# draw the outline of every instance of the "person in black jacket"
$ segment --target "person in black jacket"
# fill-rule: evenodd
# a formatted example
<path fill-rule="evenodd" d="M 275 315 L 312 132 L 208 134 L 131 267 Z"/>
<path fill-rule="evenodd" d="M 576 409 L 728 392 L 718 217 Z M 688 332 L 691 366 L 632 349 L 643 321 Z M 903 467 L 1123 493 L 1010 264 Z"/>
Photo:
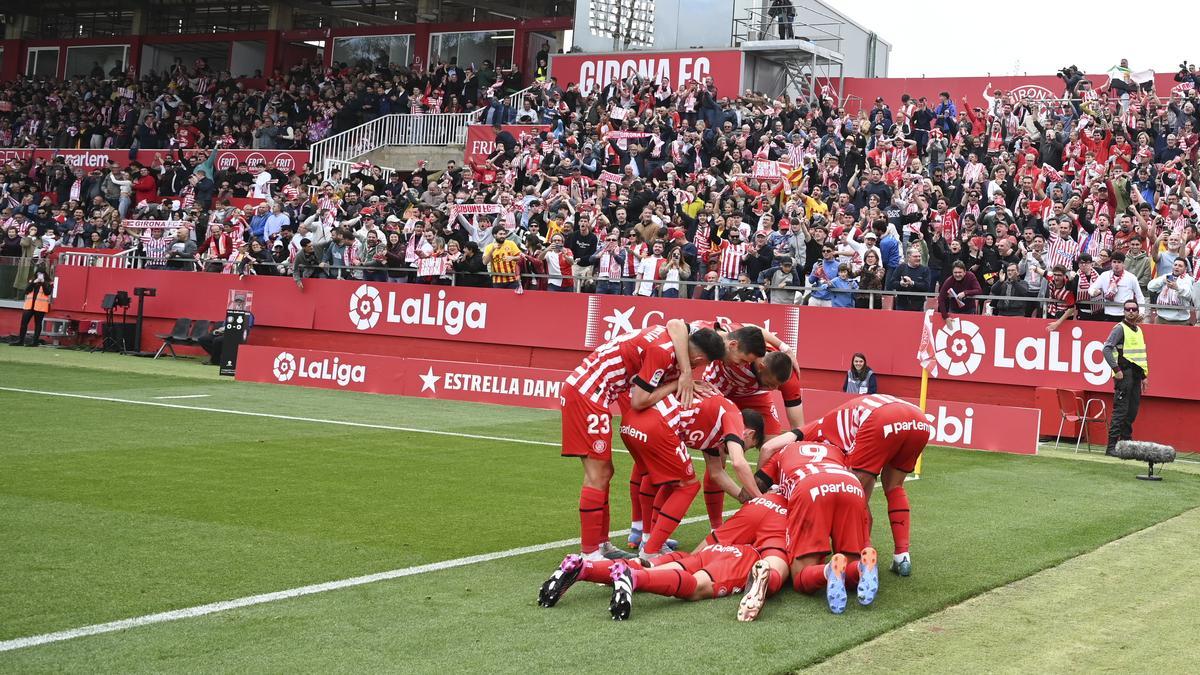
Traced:
<path fill-rule="evenodd" d="M 1019 298 L 1033 297 L 1035 294 L 1021 276 L 1017 263 L 1013 262 L 1007 264 L 1001 280 L 992 286 L 989 294 L 995 296 L 1007 296 L 1006 299 L 991 301 L 994 316 L 1025 316 L 1030 303 Z"/>
<path fill-rule="evenodd" d="M 462 258 L 452 265 L 456 276 L 456 285 L 466 287 L 491 287 L 491 281 L 483 262 L 483 258 L 477 243 L 473 241 L 469 241 L 464 245 Z"/>
<path fill-rule="evenodd" d="M 919 250 L 913 249 L 908 252 L 906 262 L 897 267 L 893 272 L 886 285 L 886 290 L 922 293 L 929 293 L 934 288 L 929 268 L 921 264 L 921 254 Z M 926 301 L 926 297 L 919 295 L 897 295 L 893 304 L 895 309 L 905 311 L 922 311 Z"/>

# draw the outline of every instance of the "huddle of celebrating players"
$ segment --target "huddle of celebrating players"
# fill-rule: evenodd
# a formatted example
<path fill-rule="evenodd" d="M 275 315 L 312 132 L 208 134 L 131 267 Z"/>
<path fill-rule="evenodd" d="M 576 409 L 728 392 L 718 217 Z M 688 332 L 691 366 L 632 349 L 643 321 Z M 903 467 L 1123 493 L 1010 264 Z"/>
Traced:
<path fill-rule="evenodd" d="M 585 476 L 580 495 L 581 553 L 568 555 L 539 591 L 539 606 L 552 607 L 579 580 L 612 585 L 610 615 L 617 621 L 630 617 L 634 591 L 697 600 L 744 592 L 736 617 L 753 622 L 769 598 L 790 578 L 796 591 L 812 595 L 824 589 L 830 611 L 843 613 L 852 588 L 860 605 L 871 605 L 879 588 L 877 554 L 870 544 L 871 516 L 867 505 L 876 480 L 882 481 L 895 547 L 891 571 L 909 576 L 909 505 L 903 484 L 929 439 L 931 427 L 918 407 L 887 395 L 862 395 L 805 426 L 801 412 L 798 375 L 791 347 L 760 327 L 673 320 L 617 337 L 594 350 L 566 380 L 562 398 L 562 455 L 581 458 Z M 620 437 L 635 461 L 629 484 L 633 518 L 629 542 L 639 553 L 627 553 L 610 542 L 609 490 L 612 478 L 612 406 L 621 410 Z M 712 532 L 691 554 L 674 550 L 673 533 L 702 489 Z M 722 517 L 726 493 L 743 504 L 727 521 Z M 703 452 L 704 482 L 697 476 L 690 450 Z M 761 446 L 756 470 L 751 468 L 744 450 Z M 785 401 L 783 417 L 772 401 L 777 388 Z M 728 462 L 737 481 L 725 470 Z"/>

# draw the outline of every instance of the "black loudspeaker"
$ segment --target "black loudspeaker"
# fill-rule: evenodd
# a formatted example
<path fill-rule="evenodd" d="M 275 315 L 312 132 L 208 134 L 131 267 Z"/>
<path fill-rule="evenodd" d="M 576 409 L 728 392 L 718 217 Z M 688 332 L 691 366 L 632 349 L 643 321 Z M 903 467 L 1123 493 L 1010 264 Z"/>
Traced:
<path fill-rule="evenodd" d="M 112 310 L 116 307 L 117 303 L 117 294 L 107 294 L 103 297 L 102 304 L 102 309 L 107 310 Z"/>
<path fill-rule="evenodd" d="M 120 352 L 131 350 L 134 344 L 135 328 L 135 324 L 131 323 L 118 323 L 114 322 L 105 325 L 102 345 L 103 351 Z"/>

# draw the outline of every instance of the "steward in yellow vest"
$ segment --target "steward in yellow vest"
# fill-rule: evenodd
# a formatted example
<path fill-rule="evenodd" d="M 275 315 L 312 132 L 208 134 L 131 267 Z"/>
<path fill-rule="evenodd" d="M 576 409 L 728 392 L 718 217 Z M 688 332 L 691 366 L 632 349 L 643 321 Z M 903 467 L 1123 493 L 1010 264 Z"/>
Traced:
<path fill-rule="evenodd" d="M 1133 424 L 1139 410 L 1141 396 L 1147 385 L 1149 370 L 1145 333 L 1140 326 L 1142 319 L 1140 308 L 1136 301 L 1130 300 L 1123 304 L 1123 320 L 1115 326 L 1104 344 L 1103 353 L 1106 361 L 1111 369 L 1114 383 L 1114 397 L 1106 454 L 1113 455 L 1117 441 L 1131 440 Z"/>

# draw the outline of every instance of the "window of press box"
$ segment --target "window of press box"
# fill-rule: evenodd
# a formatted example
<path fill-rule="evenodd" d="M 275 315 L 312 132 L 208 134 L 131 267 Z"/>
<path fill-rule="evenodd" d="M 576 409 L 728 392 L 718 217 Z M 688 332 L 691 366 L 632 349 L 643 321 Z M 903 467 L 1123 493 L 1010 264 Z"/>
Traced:
<path fill-rule="evenodd" d="M 382 36 L 334 37 L 333 62 L 372 69 L 379 65 L 410 66 L 412 59 L 412 35 L 386 35 Z"/>
<path fill-rule="evenodd" d="M 505 66 L 511 63 L 514 40 L 514 32 L 510 30 L 502 31 L 484 31 L 453 33 L 435 33 L 430 36 L 430 63 L 435 64 L 441 61 L 449 62 L 453 59 L 457 59 L 457 65 L 464 69 L 471 67 L 478 71 L 484 60 L 491 61 L 496 67 Z"/>

